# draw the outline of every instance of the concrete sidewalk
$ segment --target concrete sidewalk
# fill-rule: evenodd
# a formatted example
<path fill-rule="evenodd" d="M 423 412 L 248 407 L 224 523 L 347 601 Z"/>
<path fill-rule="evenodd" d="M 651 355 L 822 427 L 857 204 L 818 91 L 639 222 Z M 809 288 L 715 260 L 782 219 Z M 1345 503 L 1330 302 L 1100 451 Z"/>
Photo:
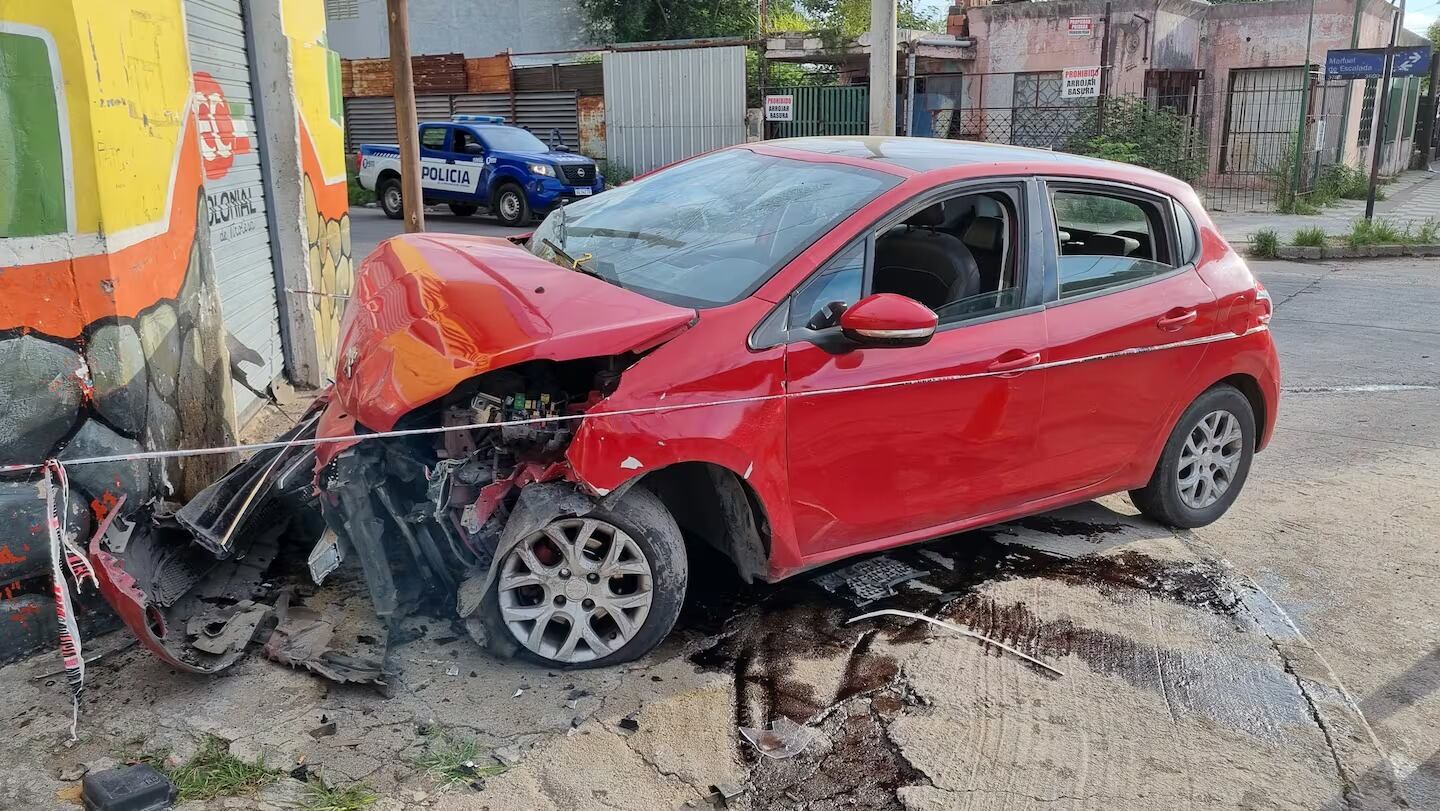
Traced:
<path fill-rule="evenodd" d="M 1228 240 L 1235 243 L 1250 242 L 1255 232 L 1268 229 L 1276 232 L 1282 244 L 1288 244 L 1295 232 L 1303 228 L 1318 227 L 1330 235 L 1349 233 L 1355 220 L 1364 217 L 1364 200 L 1342 200 L 1314 215 L 1244 212 L 1212 212 L 1212 218 Z M 1440 219 L 1440 175 L 1427 170 L 1412 170 L 1401 174 L 1394 182 L 1382 187 L 1387 199 L 1376 203 L 1376 215 L 1393 220 L 1402 225 L 1411 222 L 1418 224 L 1429 218 Z"/>

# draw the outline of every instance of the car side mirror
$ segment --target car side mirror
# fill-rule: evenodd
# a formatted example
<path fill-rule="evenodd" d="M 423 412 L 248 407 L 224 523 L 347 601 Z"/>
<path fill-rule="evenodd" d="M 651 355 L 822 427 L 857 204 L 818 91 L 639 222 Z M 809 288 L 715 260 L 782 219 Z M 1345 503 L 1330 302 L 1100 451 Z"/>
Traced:
<path fill-rule="evenodd" d="M 465 151 L 467 154 L 478 155 L 483 155 L 485 150 L 483 146 L 479 144 L 471 143 L 465 145 Z"/>
<path fill-rule="evenodd" d="M 915 300 L 894 293 L 879 293 L 863 298 L 840 314 L 839 323 L 844 336 L 856 345 L 866 347 L 906 347 L 923 345 L 931 339 L 939 322 L 935 312 Z"/>

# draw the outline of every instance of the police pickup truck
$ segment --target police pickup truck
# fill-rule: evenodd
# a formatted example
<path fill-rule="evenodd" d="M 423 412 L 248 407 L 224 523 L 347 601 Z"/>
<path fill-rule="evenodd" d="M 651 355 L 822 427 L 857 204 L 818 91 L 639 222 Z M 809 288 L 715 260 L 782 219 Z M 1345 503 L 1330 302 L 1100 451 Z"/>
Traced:
<path fill-rule="evenodd" d="M 533 214 L 542 214 L 559 204 L 602 192 L 605 182 L 592 159 L 566 151 L 562 145 L 552 148 L 526 129 L 507 125 L 503 116 L 457 115 L 447 122 L 424 122 L 418 127 L 423 195 L 426 203 L 446 203 L 457 216 L 469 216 L 484 206 L 504 224 L 516 227 L 528 223 Z M 375 192 L 386 215 L 397 219 L 403 216 L 398 145 L 361 144 L 357 159 L 359 185 Z"/>

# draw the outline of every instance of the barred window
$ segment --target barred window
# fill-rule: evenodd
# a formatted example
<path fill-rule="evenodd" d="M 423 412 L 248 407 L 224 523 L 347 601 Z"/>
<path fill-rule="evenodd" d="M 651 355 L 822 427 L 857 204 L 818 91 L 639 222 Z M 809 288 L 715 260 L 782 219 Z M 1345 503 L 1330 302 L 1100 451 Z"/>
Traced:
<path fill-rule="evenodd" d="M 1374 117 L 1376 92 L 1378 85 L 1378 78 L 1368 78 L 1365 82 L 1360 116 L 1358 138 L 1358 145 L 1362 147 L 1368 145 L 1371 140 L 1371 133 Z"/>
<path fill-rule="evenodd" d="M 325 0 L 324 5 L 327 20 L 341 20 L 358 19 L 359 13 L 358 0 Z"/>

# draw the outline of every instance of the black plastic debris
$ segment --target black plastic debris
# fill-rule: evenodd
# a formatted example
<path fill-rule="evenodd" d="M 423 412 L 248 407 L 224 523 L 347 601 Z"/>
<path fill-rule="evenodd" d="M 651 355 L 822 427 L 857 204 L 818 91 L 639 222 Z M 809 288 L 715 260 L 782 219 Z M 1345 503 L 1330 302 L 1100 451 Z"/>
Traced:
<path fill-rule="evenodd" d="M 618 722 L 618 726 L 622 729 L 632 733 L 639 731 L 640 727 L 638 721 L 633 714 L 623 718 Z"/>
<path fill-rule="evenodd" d="M 88 811 L 161 811 L 170 807 L 176 799 L 177 791 L 168 778 L 151 766 L 144 764 L 136 764 L 88 774 L 83 778 L 81 798 Z"/>

